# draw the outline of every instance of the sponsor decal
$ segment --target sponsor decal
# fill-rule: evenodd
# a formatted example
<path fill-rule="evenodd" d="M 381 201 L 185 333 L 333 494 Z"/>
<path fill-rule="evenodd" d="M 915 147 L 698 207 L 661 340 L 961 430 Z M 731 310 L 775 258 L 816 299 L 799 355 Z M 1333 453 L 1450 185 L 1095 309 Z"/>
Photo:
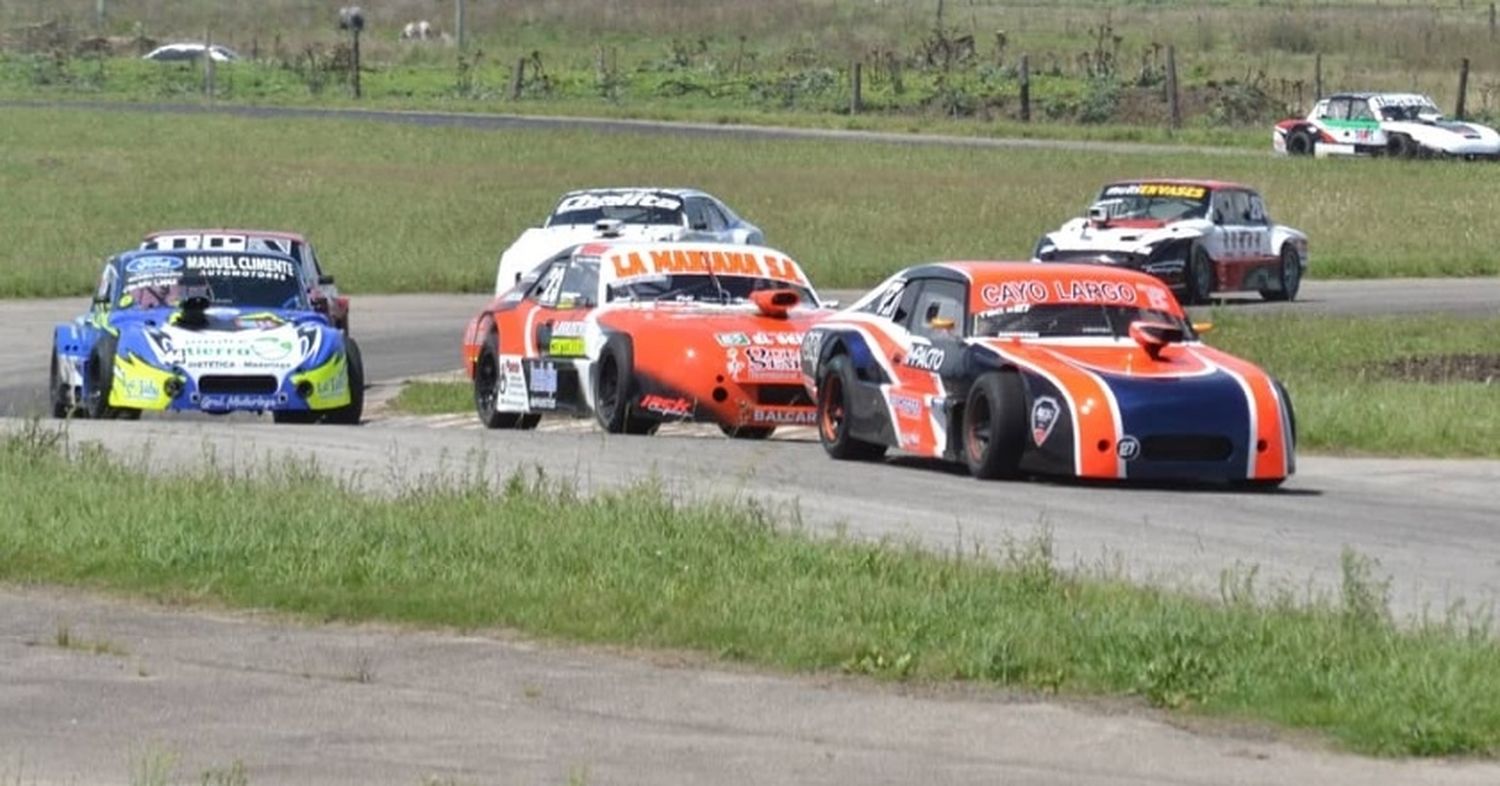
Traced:
<path fill-rule="evenodd" d="M 1157 310 L 1167 311 L 1171 310 L 1171 299 L 1170 295 L 1166 289 L 1161 287 L 1139 284 L 1137 286 L 1138 290 L 1145 292 L 1147 299 L 1150 308 Z"/>
<path fill-rule="evenodd" d="M 262 360 L 273 361 L 283 360 L 293 353 L 293 343 L 284 339 L 272 336 L 263 336 L 252 341 L 250 345 L 251 351 Z"/>
<path fill-rule="evenodd" d="M 1057 302 L 1066 303 L 1078 302 L 1101 303 L 1136 303 L 1138 299 L 1134 284 L 1102 280 L 1079 279 L 1053 281 L 1050 288 L 1038 280 L 1030 280 L 985 284 L 980 290 L 980 298 L 988 307 L 1001 308 L 1019 304 Z"/>
<path fill-rule="evenodd" d="M 200 396 L 198 403 L 201 408 L 207 410 L 246 409 L 262 410 L 275 408 L 281 401 L 277 396 L 269 395 L 239 394 L 209 394 Z"/>
<path fill-rule="evenodd" d="M 1104 191 L 1104 197 L 1138 196 L 1155 197 L 1177 197 L 1191 199 L 1203 199 L 1207 193 L 1206 187 L 1197 185 L 1166 183 L 1135 183 L 1108 186 Z"/>
<path fill-rule="evenodd" d="M 893 392 L 888 395 L 891 406 L 898 416 L 909 419 L 920 419 L 922 414 L 922 406 L 920 400 L 903 394 Z"/>
<path fill-rule="evenodd" d="M 126 272 L 133 276 L 141 276 L 171 272 L 181 269 L 185 263 L 180 258 L 167 256 L 147 256 L 134 259 L 127 263 Z"/>
<path fill-rule="evenodd" d="M 585 355 L 585 339 L 578 336 L 561 336 L 553 335 L 548 342 L 548 354 L 556 356 L 581 357 Z"/>
<path fill-rule="evenodd" d="M 343 396 L 347 387 L 347 374 L 336 374 L 331 377 L 318 382 L 315 387 L 318 398 L 337 398 Z"/>
<path fill-rule="evenodd" d="M 531 409 L 538 410 L 555 410 L 557 407 L 557 401 L 555 397 L 549 396 L 531 396 L 529 399 L 529 405 Z"/>
<path fill-rule="evenodd" d="M 796 349 L 788 347 L 751 346 L 744 349 L 748 368 L 751 375 L 766 374 L 797 373 L 800 369 L 800 356 Z"/>
<path fill-rule="evenodd" d="M 777 345 L 782 346 L 800 346 L 803 340 L 803 334 L 798 332 L 784 332 L 770 333 L 762 331 L 756 333 L 750 337 L 752 342 L 756 345 L 763 346 Z"/>
<path fill-rule="evenodd" d="M 610 259 L 616 278 L 624 279 L 671 274 L 714 273 L 720 275 L 770 279 L 798 285 L 806 285 L 806 280 L 797 265 L 789 258 L 773 254 L 757 254 L 745 251 L 712 251 L 689 249 L 662 249 L 645 252 L 631 252 L 612 255 Z"/>
<path fill-rule="evenodd" d="M 552 336 L 575 337 L 580 337 L 585 335 L 586 329 L 586 324 L 581 321 L 565 321 L 556 323 L 552 327 Z"/>
<path fill-rule="evenodd" d="M 672 397 L 654 394 L 646 394 L 639 399 L 638 407 L 643 410 L 667 417 L 674 417 L 685 418 L 691 416 L 693 409 L 693 402 L 683 397 Z"/>
<path fill-rule="evenodd" d="M 1033 280 L 993 283 L 984 285 L 980 290 L 981 298 L 986 305 L 993 307 L 1016 303 L 1027 303 L 1047 300 L 1047 287 L 1039 281 Z"/>
<path fill-rule="evenodd" d="M 749 336 L 742 332 L 731 332 L 727 333 L 716 333 L 715 338 L 716 342 L 722 347 L 740 347 L 749 346 L 751 342 Z"/>
<path fill-rule="evenodd" d="M 558 206 L 554 214 L 561 214 L 604 207 L 631 207 L 636 206 L 676 211 L 681 209 L 682 205 L 681 201 L 668 195 L 647 191 L 625 191 L 621 192 L 600 192 L 578 194 L 564 199 Z"/>
<path fill-rule="evenodd" d="M 292 261 L 266 257 L 220 255 L 216 256 L 188 255 L 185 259 L 188 270 L 209 271 L 217 275 L 225 275 L 241 277 L 286 279 L 294 276 L 295 272 Z"/>
<path fill-rule="evenodd" d="M 752 421 L 756 423 L 783 425 L 811 425 L 817 423 L 817 413 L 814 409 L 800 408 L 796 409 L 756 409 L 752 411 Z"/>
<path fill-rule="evenodd" d="M 118 384 L 126 399 L 153 402 L 163 395 L 161 389 L 155 380 L 140 378 L 122 378 L 117 374 Z"/>
<path fill-rule="evenodd" d="M 1117 447 L 1117 454 L 1119 458 L 1125 461 L 1131 461 L 1139 457 L 1141 449 L 1139 441 L 1134 436 L 1126 435 L 1119 440 Z"/>
<path fill-rule="evenodd" d="M 926 345 L 918 344 L 908 353 L 904 361 L 907 366 L 930 372 L 936 372 L 944 362 L 945 356 L 944 350 Z"/>
<path fill-rule="evenodd" d="M 505 356 L 500 359 L 500 371 L 497 382 L 496 411 L 511 411 L 524 410 L 527 405 L 526 382 L 522 361 L 515 356 Z"/>
<path fill-rule="evenodd" d="M 804 360 L 810 363 L 815 363 L 821 354 L 821 347 L 825 337 L 827 334 L 822 331 L 813 331 L 805 334 L 801 348 L 801 354 Z"/>
<path fill-rule="evenodd" d="M 552 363 L 542 362 L 531 363 L 531 374 L 529 390 L 534 393 L 555 394 L 558 389 L 558 378 L 556 366 Z"/>
<path fill-rule="evenodd" d="M 1060 417 L 1061 409 L 1056 399 L 1049 396 L 1041 396 L 1036 399 L 1031 410 L 1030 419 L 1031 432 L 1035 446 L 1040 447 L 1047 441 Z"/>

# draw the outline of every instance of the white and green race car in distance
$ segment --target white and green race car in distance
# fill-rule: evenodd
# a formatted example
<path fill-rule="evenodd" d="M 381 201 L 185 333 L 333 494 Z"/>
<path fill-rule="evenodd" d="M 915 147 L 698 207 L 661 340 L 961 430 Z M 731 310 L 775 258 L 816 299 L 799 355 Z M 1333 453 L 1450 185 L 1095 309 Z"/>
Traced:
<path fill-rule="evenodd" d="M 1319 100 L 1307 117 L 1282 120 L 1273 129 L 1273 147 L 1276 153 L 1295 155 L 1382 155 L 1405 158 L 1442 156 L 1469 159 L 1500 159 L 1500 132 L 1476 123 L 1447 120 L 1429 96 L 1406 93 L 1341 93 Z"/>

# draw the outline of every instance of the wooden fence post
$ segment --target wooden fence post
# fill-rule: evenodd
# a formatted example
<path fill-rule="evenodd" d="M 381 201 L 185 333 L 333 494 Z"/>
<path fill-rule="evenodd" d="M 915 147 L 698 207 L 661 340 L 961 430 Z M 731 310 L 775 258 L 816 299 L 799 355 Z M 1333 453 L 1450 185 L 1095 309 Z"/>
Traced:
<path fill-rule="evenodd" d="M 213 42 L 211 30 L 207 30 L 204 37 L 205 42 L 204 61 L 204 93 L 211 101 L 215 95 L 215 68 L 213 54 Z"/>
<path fill-rule="evenodd" d="M 1470 67 L 1470 59 L 1466 57 L 1461 60 L 1455 116 L 1457 120 L 1464 120 L 1466 113 L 1466 96 Z"/>
<path fill-rule="evenodd" d="M 851 115 L 858 114 L 862 111 L 862 63 L 856 60 L 852 63 L 851 70 L 851 96 L 850 111 Z"/>
<path fill-rule="evenodd" d="M 1496 3 L 1490 2 L 1488 8 L 1488 22 L 1489 40 L 1494 41 L 1496 37 L 1496 29 L 1497 25 L 1496 14 Z"/>
<path fill-rule="evenodd" d="M 455 5 L 455 34 L 456 44 L 459 51 L 463 51 L 466 43 L 466 28 L 465 0 L 456 0 Z"/>
<path fill-rule="evenodd" d="M 352 30 L 352 80 L 354 96 L 357 100 L 362 97 L 361 71 L 361 49 L 360 45 L 361 31 L 357 26 Z"/>
<path fill-rule="evenodd" d="M 1314 94 L 1313 99 L 1314 103 L 1321 100 L 1323 93 L 1323 79 L 1322 58 L 1321 51 L 1315 55 Z"/>
<path fill-rule="evenodd" d="M 1022 122 L 1029 122 L 1031 118 L 1029 60 L 1029 55 L 1022 54 L 1019 67 L 1020 109 L 1020 118 Z"/>
<path fill-rule="evenodd" d="M 1181 127 L 1181 116 L 1179 95 L 1178 78 L 1175 59 L 1175 46 L 1169 45 L 1167 49 L 1167 96 L 1169 104 L 1170 124 L 1172 129 L 1177 129 Z"/>
<path fill-rule="evenodd" d="M 520 57 L 517 62 L 516 67 L 513 73 L 510 88 L 510 100 L 518 100 L 520 97 L 524 76 L 526 61 L 526 57 Z"/>

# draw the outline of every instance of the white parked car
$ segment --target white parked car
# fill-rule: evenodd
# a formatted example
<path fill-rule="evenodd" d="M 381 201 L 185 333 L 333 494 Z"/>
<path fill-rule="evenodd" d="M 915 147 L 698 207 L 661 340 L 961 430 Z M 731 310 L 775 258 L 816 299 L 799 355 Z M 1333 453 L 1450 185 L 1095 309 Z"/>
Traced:
<path fill-rule="evenodd" d="M 766 241 L 761 230 L 743 219 L 719 199 L 700 190 L 680 188 L 631 187 L 578 190 L 564 194 L 542 226 L 527 229 L 501 256 L 496 281 L 496 295 L 509 290 L 523 277 L 566 248 L 593 239 L 715 242 L 760 245 Z"/>
<path fill-rule="evenodd" d="M 1283 120 L 1273 129 L 1273 147 L 1276 153 L 1295 155 L 1385 155 L 1394 157 L 1443 156 L 1468 159 L 1500 158 L 1500 134 L 1494 129 L 1477 123 L 1448 120 L 1427 95 L 1402 93 L 1342 93 L 1320 100 L 1306 117 Z"/>
<path fill-rule="evenodd" d="M 1267 300 L 1294 300 L 1308 265 L 1308 245 L 1305 233 L 1271 221 L 1260 194 L 1247 186 L 1223 181 L 1150 179 L 1115 182 L 1104 186 L 1083 217 L 1073 219 L 1039 239 L 1032 258 L 1037 262 L 1093 263 L 1138 269 L 1156 276 L 1173 288 L 1185 304 L 1207 303 L 1215 291 L 1257 291 Z"/>

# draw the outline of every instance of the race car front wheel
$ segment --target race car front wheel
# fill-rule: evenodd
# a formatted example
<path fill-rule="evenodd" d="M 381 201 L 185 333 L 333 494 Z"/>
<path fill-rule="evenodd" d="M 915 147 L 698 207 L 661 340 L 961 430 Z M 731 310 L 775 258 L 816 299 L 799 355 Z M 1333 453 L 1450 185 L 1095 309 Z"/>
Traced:
<path fill-rule="evenodd" d="M 633 402 L 637 393 L 633 362 L 633 349 L 627 337 L 616 335 L 607 339 L 594 373 L 593 380 L 594 408 L 597 421 L 607 433 L 644 435 L 654 433 L 660 424 L 656 421 L 640 417 L 634 413 Z"/>
<path fill-rule="evenodd" d="M 541 416 L 534 414 L 496 411 L 498 398 L 507 381 L 501 370 L 497 352 L 498 337 L 492 330 L 486 338 L 476 362 L 473 385 L 476 414 L 483 425 L 490 429 L 530 429 L 538 425 Z"/>
<path fill-rule="evenodd" d="M 1014 478 L 1018 473 L 1026 432 L 1025 390 L 1020 377 L 1013 371 L 985 373 L 976 380 L 968 396 L 962 418 L 963 449 L 966 463 L 971 474 L 980 479 Z"/>
<path fill-rule="evenodd" d="M 1209 303 L 1216 286 L 1213 262 L 1205 247 L 1201 245 L 1193 245 L 1186 272 L 1185 291 L 1185 302 L 1190 305 L 1200 305 Z"/>
<path fill-rule="evenodd" d="M 1415 158 L 1420 152 L 1420 146 L 1410 137 L 1404 134 L 1389 134 L 1387 141 L 1387 156 L 1394 158 Z"/>
<path fill-rule="evenodd" d="M 1294 247 L 1287 243 L 1282 249 L 1280 256 L 1279 281 L 1281 286 L 1277 289 L 1263 289 L 1259 291 L 1263 298 L 1269 301 L 1289 301 L 1294 299 L 1299 291 L 1302 271 L 1300 256 Z"/>
<path fill-rule="evenodd" d="M 52 354 L 49 387 L 49 406 L 51 417 L 59 419 L 66 418 L 75 412 L 72 396 L 67 384 L 62 378 L 58 356 L 55 349 Z"/>
<path fill-rule="evenodd" d="M 850 398 L 849 393 L 858 382 L 847 355 L 838 355 L 829 360 L 818 385 L 817 418 L 820 441 L 828 455 L 837 460 L 876 460 L 882 457 L 887 449 L 885 445 L 867 442 L 854 438 L 850 432 Z"/>
<path fill-rule="evenodd" d="M 115 336 L 102 336 L 95 344 L 86 365 L 87 383 L 87 394 L 84 408 L 88 417 L 94 419 L 121 419 L 134 420 L 140 417 L 140 410 L 114 407 L 109 404 L 109 397 L 113 385 L 115 353 L 117 344 Z"/>
<path fill-rule="evenodd" d="M 347 405 L 330 411 L 324 417 L 324 423 L 348 425 L 359 425 L 362 418 L 365 380 L 363 371 L 362 356 L 357 343 L 346 335 L 345 344 L 347 379 L 350 395 L 350 401 Z"/>

